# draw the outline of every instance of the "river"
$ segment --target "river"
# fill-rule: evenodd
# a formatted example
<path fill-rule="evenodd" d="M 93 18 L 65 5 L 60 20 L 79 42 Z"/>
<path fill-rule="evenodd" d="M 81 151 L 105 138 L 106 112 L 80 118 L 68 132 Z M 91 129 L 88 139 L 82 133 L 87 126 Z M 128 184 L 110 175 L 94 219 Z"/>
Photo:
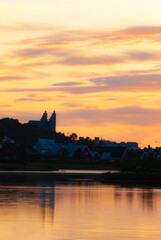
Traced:
<path fill-rule="evenodd" d="M 161 239 L 161 188 L 135 187 L 128 187 L 116 185 L 106 185 L 91 179 L 69 179 L 64 182 L 57 179 L 47 179 L 40 177 L 35 181 L 24 181 L 18 182 L 12 178 L 8 181 L 0 184 L 0 239 L 5 240 L 95 240 L 129 240 L 133 239 L 138 240 L 142 240 L 146 239 L 155 240 Z"/>

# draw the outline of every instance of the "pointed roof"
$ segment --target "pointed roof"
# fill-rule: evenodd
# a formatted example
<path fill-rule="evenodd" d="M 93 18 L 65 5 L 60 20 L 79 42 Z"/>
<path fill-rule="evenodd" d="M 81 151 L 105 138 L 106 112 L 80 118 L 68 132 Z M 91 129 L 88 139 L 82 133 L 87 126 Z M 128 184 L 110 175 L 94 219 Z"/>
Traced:
<path fill-rule="evenodd" d="M 100 158 L 100 154 L 98 152 L 94 151 L 90 151 L 91 156 L 94 157 L 96 155 L 98 155 Z"/>
<path fill-rule="evenodd" d="M 87 146 L 85 145 L 81 145 L 71 144 L 67 144 L 69 145 L 64 145 L 63 148 L 68 152 L 70 157 L 72 157 L 79 148 L 81 151 L 84 151 L 86 147 L 88 150 L 89 150 Z"/>
<path fill-rule="evenodd" d="M 56 115 L 56 112 L 54 110 L 53 112 L 49 120 L 49 121 L 53 119 L 55 119 Z"/>
<path fill-rule="evenodd" d="M 45 111 L 40 120 L 40 121 L 44 121 L 42 122 L 47 121 L 47 112 Z"/>
<path fill-rule="evenodd" d="M 56 154 L 62 149 L 63 149 L 63 145 L 61 144 L 57 144 L 55 140 L 56 139 L 38 139 L 38 140 L 34 147 L 37 151 L 41 152 L 43 150 L 47 150 L 51 153 Z"/>

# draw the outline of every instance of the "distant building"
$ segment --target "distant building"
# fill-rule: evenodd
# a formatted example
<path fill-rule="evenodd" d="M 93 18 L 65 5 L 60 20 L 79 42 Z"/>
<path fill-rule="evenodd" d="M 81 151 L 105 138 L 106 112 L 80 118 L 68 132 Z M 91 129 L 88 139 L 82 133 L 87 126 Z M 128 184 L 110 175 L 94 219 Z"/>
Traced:
<path fill-rule="evenodd" d="M 57 144 L 55 140 L 56 139 L 38 139 L 37 143 L 35 144 L 34 149 L 35 149 L 40 153 L 50 153 L 55 155 L 59 154 L 59 152 L 63 149 L 63 145 L 61 144 Z"/>
<path fill-rule="evenodd" d="M 15 160 L 17 159 L 19 154 L 19 150 L 16 145 L 15 143 L 8 141 L 4 142 L 1 146 L 0 151 L 0 159 L 5 160 Z"/>
<path fill-rule="evenodd" d="M 84 160 L 88 162 L 91 160 L 91 156 L 89 148 L 85 145 L 79 145 L 71 144 L 67 144 L 69 145 L 64 145 L 63 147 L 68 153 L 70 158 L 73 158 L 76 152 L 79 150 L 81 151 L 84 157 Z"/>
<path fill-rule="evenodd" d="M 136 142 L 127 142 L 128 149 L 129 148 L 136 148 L 137 150 L 138 146 L 138 143 Z"/>
<path fill-rule="evenodd" d="M 112 152 L 103 152 L 102 157 L 101 155 L 101 160 L 112 160 L 111 153 Z"/>
<path fill-rule="evenodd" d="M 82 154 L 85 161 L 88 162 L 90 161 L 92 156 L 89 150 L 88 146 L 84 145 L 79 145 L 73 144 L 71 143 L 67 145 L 59 144 L 56 143 L 55 139 L 38 139 L 38 140 L 34 147 L 35 150 L 42 154 L 51 154 L 59 156 L 65 151 L 68 153 L 69 157 L 69 158 L 73 158 L 76 153 L 76 152 L 80 151 Z M 98 156 L 94 156 L 96 153 L 93 156 L 94 157 L 92 160 L 97 160 L 97 158 L 101 158 L 100 157 L 99 153 Z"/>
<path fill-rule="evenodd" d="M 99 143 L 100 141 L 99 137 L 95 137 L 94 140 L 95 142 Z"/>
<path fill-rule="evenodd" d="M 52 132 L 56 132 L 56 112 L 54 111 L 51 116 L 49 120 L 48 120 L 47 116 L 47 112 L 45 111 L 40 120 L 41 121 L 30 120 L 29 123 L 30 124 L 34 125 L 40 128 L 46 129 L 47 130 L 51 130 Z"/>
<path fill-rule="evenodd" d="M 83 137 L 79 137 L 79 141 L 84 141 L 86 139 Z"/>
<path fill-rule="evenodd" d="M 101 153 L 101 160 L 119 160 L 124 159 L 124 158 L 126 155 L 128 148 L 127 146 L 113 145 L 109 146 L 105 145 L 99 145 L 101 146 L 96 146 L 94 147 L 94 151 Z"/>
<path fill-rule="evenodd" d="M 98 162 L 99 161 L 101 157 L 99 153 L 94 151 L 90 151 L 91 156 L 92 160 L 92 162 Z"/>
<path fill-rule="evenodd" d="M 120 144 L 121 146 L 125 146 L 128 145 L 124 142 L 121 142 Z"/>

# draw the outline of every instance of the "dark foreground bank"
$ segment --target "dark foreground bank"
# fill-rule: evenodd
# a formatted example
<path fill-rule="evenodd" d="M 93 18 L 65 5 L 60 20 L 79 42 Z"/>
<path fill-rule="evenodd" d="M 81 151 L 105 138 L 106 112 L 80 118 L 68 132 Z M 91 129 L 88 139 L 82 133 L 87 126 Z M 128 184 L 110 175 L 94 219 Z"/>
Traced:
<path fill-rule="evenodd" d="M 58 169 L 55 164 L 51 161 L 23 161 L 25 162 L 17 161 L 12 162 L 10 161 L 1 161 L 0 164 L 0 171 L 57 171 Z"/>
<path fill-rule="evenodd" d="M 103 173 L 103 171 L 81 170 L 83 171 L 77 170 L 60 170 L 58 171 L 0 171 L 0 185 L 25 185 L 29 183 L 38 185 L 43 183 L 47 186 L 52 186 L 54 182 L 58 180 L 61 181 L 80 181 L 80 183 L 86 181 L 97 181 L 101 182 L 105 184 L 110 184 L 115 185 L 113 184 L 128 186 L 161 186 L 161 172 L 155 172 L 152 173 L 148 172 L 112 172 L 114 171 Z"/>
<path fill-rule="evenodd" d="M 45 186 L 53 186 L 53 184 L 57 181 L 69 181 L 69 182 L 73 181 L 73 180 L 78 182 L 81 183 L 89 181 L 100 181 L 102 173 L 99 171 L 70 171 L 62 170 L 60 171 L 0 171 L 0 185 L 10 186 L 15 185 L 20 186 L 24 186 L 29 184 L 32 185 L 38 185 L 38 186 L 43 184 Z"/>
<path fill-rule="evenodd" d="M 33 159 L 35 160 L 29 159 L 26 159 L 22 160 L 13 160 L 15 161 L 7 160 L 0 160 L 0 171 L 56 171 L 60 169 L 71 169 L 76 170 L 74 169 L 81 170 L 102 170 L 107 171 L 113 169 L 111 170 L 116 170 L 116 168 L 115 167 L 105 163 L 92 163 L 88 162 L 84 163 L 85 162 L 66 161 L 62 162 L 63 161 L 59 161 L 48 159 Z"/>
<path fill-rule="evenodd" d="M 147 172 L 142 171 L 140 172 L 122 172 L 112 173 L 108 172 L 101 175 L 101 180 L 103 183 L 116 184 L 141 185 L 161 185 L 161 172 Z"/>

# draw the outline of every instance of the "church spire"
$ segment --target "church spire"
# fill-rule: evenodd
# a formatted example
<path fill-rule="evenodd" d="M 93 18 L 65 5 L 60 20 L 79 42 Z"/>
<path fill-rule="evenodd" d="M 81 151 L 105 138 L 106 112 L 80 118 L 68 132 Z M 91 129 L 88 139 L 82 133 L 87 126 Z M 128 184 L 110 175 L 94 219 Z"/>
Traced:
<path fill-rule="evenodd" d="M 42 122 L 47 122 L 47 112 L 45 111 L 40 120 Z"/>
<path fill-rule="evenodd" d="M 54 111 L 51 116 L 49 120 L 49 123 L 51 128 L 53 132 L 56 132 L 56 112 Z"/>

